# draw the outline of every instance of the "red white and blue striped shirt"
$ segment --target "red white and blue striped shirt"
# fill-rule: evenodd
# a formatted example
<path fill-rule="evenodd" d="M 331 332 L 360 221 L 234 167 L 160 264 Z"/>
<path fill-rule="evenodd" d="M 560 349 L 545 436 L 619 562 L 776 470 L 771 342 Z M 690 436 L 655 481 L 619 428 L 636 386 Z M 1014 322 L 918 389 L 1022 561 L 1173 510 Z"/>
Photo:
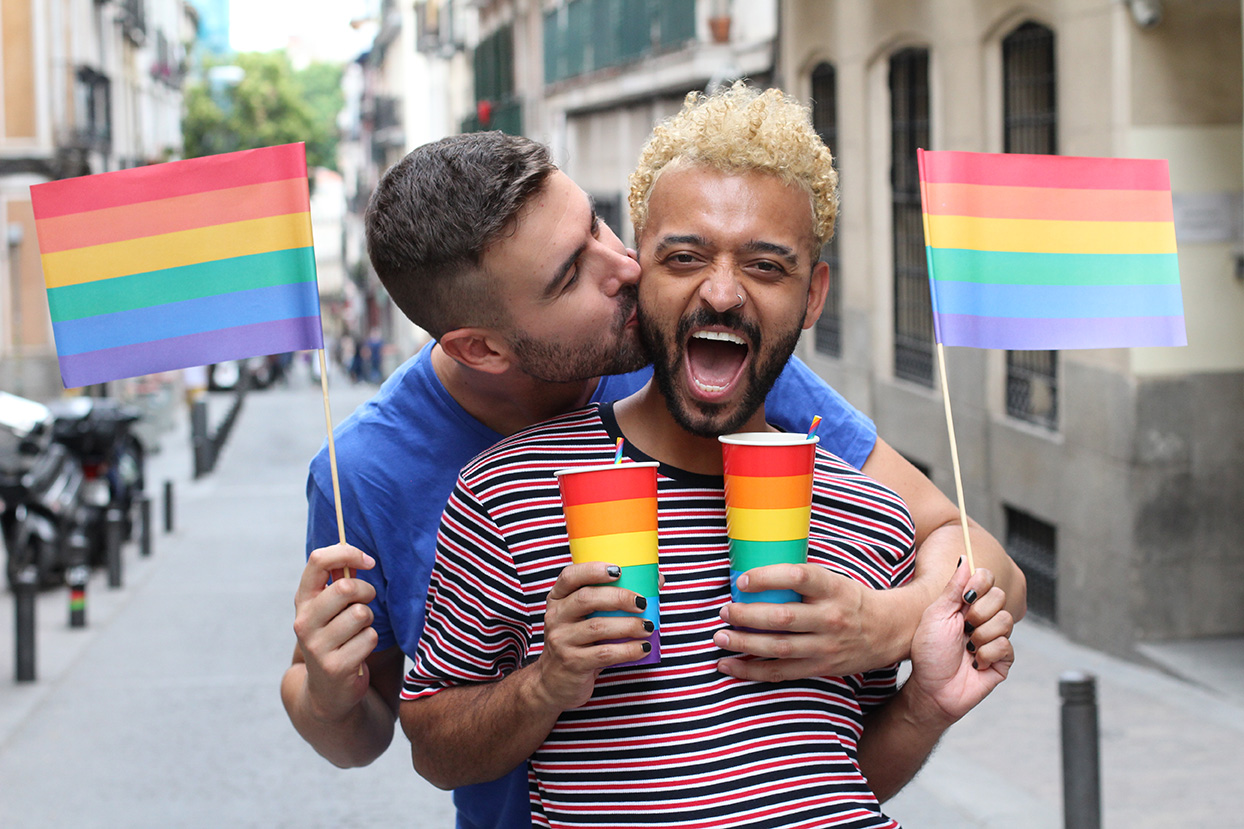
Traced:
<path fill-rule="evenodd" d="M 716 671 L 716 661 L 731 654 L 714 646 L 712 635 L 724 625 L 717 614 L 730 597 L 723 479 L 660 466 L 658 473 L 660 568 L 665 580 L 660 600 L 661 663 L 604 670 L 587 705 L 564 713 L 529 763 L 534 826 L 649 827 L 897 827 L 883 812 L 859 770 L 856 751 L 864 715 L 895 693 L 897 665 L 861 674 L 770 683 L 740 681 Z M 610 406 L 592 407 L 554 419 L 513 436 L 471 462 L 462 472 L 443 516 L 429 593 L 426 628 L 401 697 L 417 700 L 448 686 L 497 680 L 541 654 L 546 594 L 571 560 L 555 470 L 612 461 L 619 432 Z M 900 497 L 828 453 L 817 451 L 808 559 L 877 590 L 900 585 L 911 577 L 914 530 L 909 511 Z M 628 448 L 629 459 L 651 460 Z"/>

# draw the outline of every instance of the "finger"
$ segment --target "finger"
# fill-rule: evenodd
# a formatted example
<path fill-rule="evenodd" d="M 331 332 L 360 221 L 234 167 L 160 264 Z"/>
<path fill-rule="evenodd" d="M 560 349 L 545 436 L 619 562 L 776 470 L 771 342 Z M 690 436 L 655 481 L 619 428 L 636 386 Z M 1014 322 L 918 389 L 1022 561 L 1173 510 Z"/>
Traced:
<path fill-rule="evenodd" d="M 1003 610 L 984 623 L 978 628 L 973 628 L 970 635 L 970 640 L 977 648 L 986 644 L 991 640 L 1010 636 L 1014 628 L 1013 618 L 1008 611 Z"/>
<path fill-rule="evenodd" d="M 587 562 L 569 565 L 562 570 L 549 593 L 548 598 L 549 602 L 565 599 L 579 589 L 587 586 L 616 581 L 621 575 L 620 567 L 606 562 Z"/>
<path fill-rule="evenodd" d="M 363 551 L 350 545 L 337 544 L 313 550 L 309 557 L 301 577 L 297 596 L 303 598 L 322 590 L 327 583 L 330 575 L 335 571 L 339 574 L 343 568 L 348 567 L 355 569 L 372 569 L 375 565 L 375 560 Z"/>
<path fill-rule="evenodd" d="M 769 659 L 804 659 L 819 655 L 812 637 L 801 635 L 792 635 L 734 630 L 719 630 L 714 634 L 713 642 L 722 649 Z"/>
<path fill-rule="evenodd" d="M 738 679 L 761 682 L 782 682 L 790 679 L 804 677 L 814 674 L 817 668 L 811 660 L 798 659 L 786 660 L 759 660 L 730 657 L 718 661 L 717 667 L 720 672 Z"/>
<path fill-rule="evenodd" d="M 556 601 L 550 600 L 546 610 L 546 624 L 560 624 L 578 621 L 598 612 L 619 612 L 631 614 L 641 613 L 647 609 L 649 600 L 630 590 L 623 588 L 593 585 L 578 589 L 568 596 Z"/>
<path fill-rule="evenodd" d="M 810 600 L 831 597 L 834 593 L 834 580 L 845 578 L 816 564 L 775 564 L 751 569 L 740 575 L 737 584 L 740 590 L 753 593 L 769 590 L 793 590 Z"/>
<path fill-rule="evenodd" d="M 942 592 L 930 607 L 936 605 L 944 612 L 958 612 L 964 604 L 964 596 L 969 581 L 972 574 L 963 558 L 960 558 L 959 562 Z M 973 599 L 977 598 L 973 594 Z"/>
<path fill-rule="evenodd" d="M 1014 662 L 1015 654 L 1009 637 L 1003 637 L 992 640 L 978 649 L 974 659 L 977 669 L 981 671 L 992 670 L 999 674 L 1004 679 Z"/>
<path fill-rule="evenodd" d="M 355 579 L 349 579 L 334 583 L 312 599 L 301 604 L 295 616 L 294 631 L 300 643 L 309 648 L 320 649 L 327 647 L 336 647 L 359 628 L 369 626 L 373 620 L 373 614 L 368 604 L 376 595 L 375 588 L 370 583 Z M 318 637 L 328 636 L 327 644 Z M 329 629 L 337 623 L 336 633 Z"/>
<path fill-rule="evenodd" d="M 618 648 L 612 646 L 646 643 L 651 632 L 652 623 L 639 617 L 629 616 L 597 616 L 548 629 L 545 633 L 545 651 L 551 656 L 576 671 L 584 671 L 616 664 L 613 660 Z M 632 656 L 617 660 L 622 661 L 640 656 Z"/>
<path fill-rule="evenodd" d="M 791 632 L 803 632 L 812 630 L 816 619 L 814 610 L 811 606 L 796 602 L 784 603 L 753 602 L 749 603 L 730 603 L 724 606 L 718 615 L 721 619 L 736 628 L 747 628 L 754 631 Z"/>
<path fill-rule="evenodd" d="M 994 587 L 984 594 L 979 596 L 970 606 L 964 608 L 964 613 L 967 624 L 974 628 L 979 628 L 1001 611 L 1005 605 L 1005 594 L 1000 588 Z"/>

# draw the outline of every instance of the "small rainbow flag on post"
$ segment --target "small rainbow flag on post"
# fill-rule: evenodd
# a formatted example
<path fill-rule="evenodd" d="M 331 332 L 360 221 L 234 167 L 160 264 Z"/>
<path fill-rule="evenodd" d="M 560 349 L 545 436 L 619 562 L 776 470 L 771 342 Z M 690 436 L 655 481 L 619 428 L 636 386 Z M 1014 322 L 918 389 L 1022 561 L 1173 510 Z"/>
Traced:
<path fill-rule="evenodd" d="M 936 341 L 948 346 L 1030 350 L 1187 345 L 1167 161 L 1157 160 L 927 151 L 917 150 Z"/>
<path fill-rule="evenodd" d="M 34 185 L 31 194 L 54 334 L 64 385 L 68 388 L 173 369 L 273 353 L 323 348 L 304 145 L 298 143 L 174 162 Z"/>

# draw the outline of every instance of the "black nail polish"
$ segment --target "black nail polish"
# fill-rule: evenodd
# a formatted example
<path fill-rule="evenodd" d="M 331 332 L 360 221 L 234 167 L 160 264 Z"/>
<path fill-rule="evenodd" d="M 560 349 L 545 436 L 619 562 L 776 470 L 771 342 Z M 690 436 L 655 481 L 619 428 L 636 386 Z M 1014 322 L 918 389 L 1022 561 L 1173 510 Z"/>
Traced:
<path fill-rule="evenodd" d="M 965 620 L 964 629 L 965 635 L 970 635 L 975 631 L 975 626 L 969 622 Z"/>
<path fill-rule="evenodd" d="M 642 611 L 647 608 L 647 601 L 645 597 L 640 596 L 636 598 L 635 603 L 637 608 Z"/>
<path fill-rule="evenodd" d="M 979 597 L 974 589 L 970 589 L 963 595 L 963 599 L 967 604 L 971 604 Z"/>
<path fill-rule="evenodd" d="M 609 577 L 614 579 L 619 578 L 621 574 L 620 567 L 616 565 L 609 565 L 607 568 L 607 573 Z"/>
<path fill-rule="evenodd" d="M 643 642 L 641 647 L 644 653 L 650 653 L 652 647 L 649 642 Z"/>
<path fill-rule="evenodd" d="M 968 652 L 975 653 L 976 647 L 972 641 L 968 641 L 966 647 Z"/>
<path fill-rule="evenodd" d="M 964 558 L 963 556 L 960 556 L 956 568 L 957 570 L 963 564 Z"/>
<path fill-rule="evenodd" d="M 644 630 L 649 633 L 653 632 L 655 628 L 654 623 L 650 620 L 644 620 L 643 623 Z"/>
<path fill-rule="evenodd" d="M 979 666 L 977 660 L 974 659 L 972 663 L 973 668 L 979 670 Z"/>

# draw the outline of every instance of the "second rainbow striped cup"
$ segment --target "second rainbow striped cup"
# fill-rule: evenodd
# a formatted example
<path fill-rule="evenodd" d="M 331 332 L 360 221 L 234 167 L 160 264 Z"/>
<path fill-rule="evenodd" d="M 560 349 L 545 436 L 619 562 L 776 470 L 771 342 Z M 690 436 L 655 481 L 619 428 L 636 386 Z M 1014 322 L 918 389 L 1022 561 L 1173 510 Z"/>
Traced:
<path fill-rule="evenodd" d="M 622 577 L 610 584 L 630 590 L 648 599 L 643 613 L 604 611 L 598 615 L 638 615 L 653 622 L 654 630 L 649 636 L 651 651 L 641 659 L 621 665 L 656 664 L 660 659 L 660 639 L 657 495 L 657 462 L 627 462 L 562 470 L 555 473 L 559 484 L 572 560 L 576 563 L 599 561 L 619 565 Z"/>
<path fill-rule="evenodd" d="M 721 436 L 725 481 L 725 493 L 732 601 L 744 603 L 766 602 L 773 603 L 800 602 L 802 597 L 793 590 L 742 592 L 737 587 L 738 576 L 752 568 L 781 563 L 806 563 L 812 494 L 812 483 L 817 437 L 793 433 L 753 432 Z"/>

